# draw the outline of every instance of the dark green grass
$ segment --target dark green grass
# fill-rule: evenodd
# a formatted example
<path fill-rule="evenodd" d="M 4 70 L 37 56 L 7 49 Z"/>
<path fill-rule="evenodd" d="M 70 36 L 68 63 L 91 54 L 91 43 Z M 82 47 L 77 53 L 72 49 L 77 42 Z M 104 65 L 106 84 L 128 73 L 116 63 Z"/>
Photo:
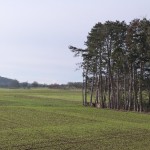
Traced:
<path fill-rule="evenodd" d="M 109 149 L 118 150 L 150 150 L 150 115 L 131 112 L 123 112 L 103 109 L 99 109 L 87 107 L 82 107 L 81 96 L 81 91 L 73 90 L 55 90 L 45 89 L 15 90 L 11 90 L 1 89 L 0 92 L 0 149 L 5 150 L 33 150 L 31 149 L 40 150 L 51 150 L 55 149 L 61 150 L 66 149 L 80 150 L 84 149 L 89 150 L 111 150 Z"/>

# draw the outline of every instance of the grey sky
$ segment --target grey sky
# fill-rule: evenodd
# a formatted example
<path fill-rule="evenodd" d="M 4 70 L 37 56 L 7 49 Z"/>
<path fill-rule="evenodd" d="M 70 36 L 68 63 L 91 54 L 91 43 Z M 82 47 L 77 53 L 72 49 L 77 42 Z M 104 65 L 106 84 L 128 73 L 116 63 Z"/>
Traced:
<path fill-rule="evenodd" d="M 124 20 L 127 22 L 135 18 L 141 18 L 145 17 L 150 18 L 150 0 L 0 0 L 0 55 L 1 53 L 0 62 L 0 76 L 2 76 L 29 82 L 37 81 L 41 83 L 65 83 L 69 81 L 82 81 L 81 75 L 81 71 L 75 71 L 77 65 L 74 65 L 81 60 L 77 58 L 73 58 L 73 54 L 68 50 L 68 46 L 71 45 L 79 47 L 84 47 L 84 42 L 88 33 L 97 22 L 104 22 L 108 20 Z"/>

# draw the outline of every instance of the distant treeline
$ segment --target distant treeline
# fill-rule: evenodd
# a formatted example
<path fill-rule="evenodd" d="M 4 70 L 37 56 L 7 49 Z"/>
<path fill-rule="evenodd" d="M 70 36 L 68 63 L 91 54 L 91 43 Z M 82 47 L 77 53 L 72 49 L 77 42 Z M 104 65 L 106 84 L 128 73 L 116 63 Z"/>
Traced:
<path fill-rule="evenodd" d="M 72 89 L 76 88 L 74 89 L 82 89 L 82 84 L 84 83 L 80 82 L 69 82 L 66 84 L 52 84 L 48 85 L 48 88 L 53 88 L 60 89 L 58 88 L 63 89 L 68 89 L 68 88 Z"/>
<path fill-rule="evenodd" d="M 20 87 L 20 83 L 16 80 L 10 79 L 3 77 L 0 76 L 0 87 L 3 88 L 16 88 Z"/>
<path fill-rule="evenodd" d="M 47 87 L 46 88 L 63 89 L 72 88 L 76 88 L 81 89 L 82 87 L 82 83 L 80 82 L 69 82 L 66 84 L 56 84 L 58 83 L 52 84 L 43 84 L 39 83 L 36 81 L 35 81 L 32 83 L 24 82 L 20 82 L 17 80 L 7 78 L 3 77 L 0 77 L 0 88 L 23 88 L 27 89 L 32 88 L 43 88 Z"/>

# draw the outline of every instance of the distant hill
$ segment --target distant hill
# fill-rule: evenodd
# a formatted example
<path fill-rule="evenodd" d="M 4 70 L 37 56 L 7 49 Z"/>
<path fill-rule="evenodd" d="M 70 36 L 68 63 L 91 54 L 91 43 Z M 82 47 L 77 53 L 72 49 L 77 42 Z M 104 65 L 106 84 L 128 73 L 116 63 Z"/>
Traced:
<path fill-rule="evenodd" d="M 3 88 L 18 88 L 19 86 L 19 82 L 16 80 L 3 77 L 0 76 L 0 87 Z"/>

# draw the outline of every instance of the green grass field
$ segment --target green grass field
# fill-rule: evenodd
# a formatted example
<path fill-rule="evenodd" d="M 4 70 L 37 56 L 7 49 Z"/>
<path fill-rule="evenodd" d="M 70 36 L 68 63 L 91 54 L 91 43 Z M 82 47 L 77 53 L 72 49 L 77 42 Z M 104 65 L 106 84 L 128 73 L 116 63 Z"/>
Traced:
<path fill-rule="evenodd" d="M 131 112 L 125 112 L 102 109 L 91 108 L 82 106 L 81 95 L 81 91 L 74 90 L 61 90 L 39 89 L 32 89 L 26 90 L 20 89 L 16 90 L 10 89 L 0 89 L 0 150 L 56 150 L 85 150 L 150 150 L 150 115 Z"/>

